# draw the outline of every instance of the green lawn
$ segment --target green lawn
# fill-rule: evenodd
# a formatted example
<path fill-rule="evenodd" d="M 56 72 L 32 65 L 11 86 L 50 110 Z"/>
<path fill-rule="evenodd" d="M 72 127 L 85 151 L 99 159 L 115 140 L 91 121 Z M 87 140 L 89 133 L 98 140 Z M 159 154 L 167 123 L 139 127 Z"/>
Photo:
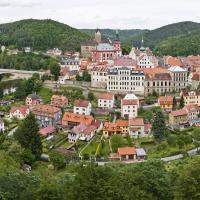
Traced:
<path fill-rule="evenodd" d="M 83 150 L 81 154 L 83 155 L 84 154 L 92 155 L 95 155 L 96 149 L 97 147 L 100 142 L 101 136 L 100 135 L 96 135 L 93 139 L 91 143 L 84 149 L 84 152 Z"/>
<path fill-rule="evenodd" d="M 48 88 L 42 87 L 38 93 L 39 96 L 43 99 L 44 103 L 50 103 L 51 99 L 51 98 L 53 94 L 52 90 Z"/>
<path fill-rule="evenodd" d="M 104 141 L 104 145 L 102 147 L 100 154 L 104 157 L 108 157 L 110 152 L 109 141 L 110 140 L 106 139 Z"/>

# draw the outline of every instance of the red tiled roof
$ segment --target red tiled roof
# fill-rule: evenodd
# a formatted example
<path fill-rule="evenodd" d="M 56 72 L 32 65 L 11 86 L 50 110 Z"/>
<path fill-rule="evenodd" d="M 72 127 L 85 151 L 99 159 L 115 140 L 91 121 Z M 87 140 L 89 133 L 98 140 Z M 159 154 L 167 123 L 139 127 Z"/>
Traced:
<path fill-rule="evenodd" d="M 136 151 L 134 147 L 121 147 L 123 148 L 118 148 L 118 153 L 120 156 L 127 155 L 135 155 L 136 153 Z"/>
<path fill-rule="evenodd" d="M 144 126 L 144 122 L 143 118 L 131 118 L 133 119 L 129 119 L 129 125 L 132 126 Z"/>
<path fill-rule="evenodd" d="M 196 104 L 188 104 L 190 105 L 185 105 L 183 109 L 187 111 L 188 112 L 192 111 L 196 111 L 200 110 L 200 107 Z"/>
<path fill-rule="evenodd" d="M 158 99 L 158 100 L 161 106 L 162 105 L 172 105 L 173 103 L 173 97 L 171 96 L 160 96 Z"/>
<path fill-rule="evenodd" d="M 135 60 L 134 60 L 130 58 L 126 58 L 122 57 L 122 58 L 115 59 L 114 62 L 114 66 L 134 66 L 132 67 L 136 66 L 136 64 Z"/>
<path fill-rule="evenodd" d="M 41 131 L 39 131 L 41 135 L 46 136 L 55 132 L 55 127 L 51 126 L 46 127 L 39 130 Z"/>
<path fill-rule="evenodd" d="M 46 104 L 42 105 L 41 104 L 39 105 L 35 105 L 32 110 L 33 113 L 37 115 L 39 114 L 43 114 L 47 115 L 54 116 L 54 114 L 59 112 L 61 111 L 60 108 L 55 107 L 50 105 L 44 105 Z"/>
<path fill-rule="evenodd" d="M 98 95 L 98 99 L 111 100 L 113 100 L 114 96 L 112 93 L 102 93 Z"/>
<path fill-rule="evenodd" d="M 169 56 L 168 58 L 167 56 L 166 63 L 167 65 L 174 66 L 183 66 L 183 64 L 179 58 L 175 57 L 173 57 Z"/>
<path fill-rule="evenodd" d="M 138 100 L 134 99 L 123 99 L 122 101 L 122 105 L 138 105 Z"/>
<path fill-rule="evenodd" d="M 182 116 L 187 115 L 187 111 L 183 109 L 179 109 L 181 110 L 172 111 L 170 114 L 174 117 Z"/>
<path fill-rule="evenodd" d="M 28 109 L 28 107 L 24 106 L 20 106 L 22 107 L 12 107 L 10 111 L 10 113 L 14 113 L 17 109 L 18 110 L 24 115 L 25 115 Z"/>
<path fill-rule="evenodd" d="M 92 131 L 95 131 L 96 129 L 97 128 L 93 125 L 88 126 L 83 132 L 85 135 L 90 135 Z"/>
<path fill-rule="evenodd" d="M 75 100 L 74 105 L 74 106 L 79 107 L 87 107 L 88 106 L 90 102 L 86 100 Z"/>
<path fill-rule="evenodd" d="M 62 125 L 66 125 L 66 123 L 71 122 L 78 123 L 82 123 L 88 125 L 92 123 L 93 119 L 93 117 L 91 116 L 82 115 L 68 112 L 65 112 L 63 117 L 62 120 Z"/>
<path fill-rule="evenodd" d="M 128 120 L 117 120 L 116 123 L 117 126 L 120 127 L 128 127 L 129 123 Z"/>

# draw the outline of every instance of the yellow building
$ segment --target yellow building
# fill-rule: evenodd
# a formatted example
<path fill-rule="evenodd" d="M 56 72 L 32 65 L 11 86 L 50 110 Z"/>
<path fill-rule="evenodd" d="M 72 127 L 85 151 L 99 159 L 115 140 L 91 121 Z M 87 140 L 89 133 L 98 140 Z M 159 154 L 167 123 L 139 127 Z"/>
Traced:
<path fill-rule="evenodd" d="M 181 96 L 182 94 L 184 99 L 185 105 L 196 104 L 199 106 L 200 106 L 200 92 L 198 91 L 182 91 L 181 94 Z"/>
<path fill-rule="evenodd" d="M 178 128 L 183 125 L 187 123 L 188 121 L 188 115 L 186 110 L 182 109 L 180 110 L 172 111 L 169 115 L 169 125 L 174 128 L 176 128 L 174 127 Z"/>
<path fill-rule="evenodd" d="M 171 96 L 160 96 L 158 99 L 158 105 L 162 108 L 160 109 L 167 110 L 172 110 L 173 106 L 173 97 Z"/>

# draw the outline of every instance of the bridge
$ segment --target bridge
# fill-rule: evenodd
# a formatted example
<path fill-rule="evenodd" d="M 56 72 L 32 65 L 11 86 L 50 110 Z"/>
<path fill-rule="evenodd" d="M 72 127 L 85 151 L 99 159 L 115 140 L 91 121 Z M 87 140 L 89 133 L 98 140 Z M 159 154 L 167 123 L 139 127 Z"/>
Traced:
<path fill-rule="evenodd" d="M 27 79 L 31 77 L 32 77 L 33 74 L 36 73 L 40 75 L 41 76 L 45 74 L 45 72 L 35 71 L 20 70 L 10 69 L 0 69 L 0 74 L 4 74 L 8 73 L 13 75 L 13 76 L 9 78 L 11 79 L 17 79 L 21 78 L 19 79 L 25 79 L 23 78 Z"/>

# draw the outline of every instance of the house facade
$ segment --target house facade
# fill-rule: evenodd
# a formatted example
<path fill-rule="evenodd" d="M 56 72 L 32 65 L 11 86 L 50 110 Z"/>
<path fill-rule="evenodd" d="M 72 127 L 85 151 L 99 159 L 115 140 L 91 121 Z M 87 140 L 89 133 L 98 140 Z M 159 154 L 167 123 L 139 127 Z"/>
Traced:
<path fill-rule="evenodd" d="M 94 67 L 91 71 L 91 86 L 93 87 L 106 88 L 107 84 L 107 75 L 108 67 L 105 65 L 101 65 L 103 66 L 98 66 Z"/>
<path fill-rule="evenodd" d="M 158 100 L 158 104 L 161 108 L 162 109 L 166 111 L 171 111 L 173 107 L 173 96 L 159 96 Z"/>
<path fill-rule="evenodd" d="M 188 84 L 187 75 L 187 70 L 184 69 L 178 66 L 173 66 L 169 68 L 168 71 L 169 71 L 172 78 L 172 85 L 174 90 L 177 91 L 181 91 L 181 90 L 186 88 Z"/>
<path fill-rule="evenodd" d="M 35 94 L 31 94 L 27 96 L 25 102 L 26 106 L 30 106 L 29 107 L 39 104 L 43 103 L 42 102 L 42 99 L 37 95 Z"/>
<path fill-rule="evenodd" d="M 131 138 L 137 138 L 146 137 L 149 135 L 145 133 L 145 126 L 143 118 L 136 118 L 134 119 L 129 119 L 129 134 Z"/>
<path fill-rule="evenodd" d="M 61 110 L 60 108 L 49 105 L 48 105 L 42 104 L 44 105 L 35 105 L 32 110 L 32 111 L 36 118 L 40 127 L 47 127 L 51 125 L 52 126 L 56 126 L 57 122 L 61 119 Z"/>
<path fill-rule="evenodd" d="M 74 113 L 82 115 L 89 115 L 91 114 L 92 106 L 90 102 L 86 100 L 75 100 L 74 105 L 74 109 L 73 107 Z"/>
<path fill-rule="evenodd" d="M 51 105 L 56 107 L 65 108 L 68 106 L 68 100 L 65 96 L 61 95 L 53 95 L 51 98 Z"/>
<path fill-rule="evenodd" d="M 124 117 L 132 118 L 136 118 L 138 114 L 139 102 L 138 96 L 137 98 L 134 94 L 128 94 L 124 97 L 125 98 L 121 100 L 121 116 Z"/>
<path fill-rule="evenodd" d="M 103 93 L 99 95 L 98 98 L 98 108 L 106 108 L 110 109 L 114 107 L 115 98 L 113 94 L 111 93 Z"/>
<path fill-rule="evenodd" d="M 112 68 L 108 70 L 107 77 L 107 90 L 112 92 L 119 93 L 125 93 L 134 92 L 135 94 L 142 95 L 144 94 L 144 75 L 143 71 L 139 71 L 126 67 L 123 67 L 119 68 Z"/>
<path fill-rule="evenodd" d="M 21 120 L 26 118 L 30 111 L 29 110 L 27 106 L 23 106 L 19 107 L 12 107 L 10 111 L 10 118 L 15 118 Z"/>
<path fill-rule="evenodd" d="M 184 90 L 179 94 L 182 96 L 183 96 L 185 104 L 185 105 L 196 104 L 199 106 L 200 106 L 200 92 L 196 90 L 197 91 L 188 91 Z"/>

